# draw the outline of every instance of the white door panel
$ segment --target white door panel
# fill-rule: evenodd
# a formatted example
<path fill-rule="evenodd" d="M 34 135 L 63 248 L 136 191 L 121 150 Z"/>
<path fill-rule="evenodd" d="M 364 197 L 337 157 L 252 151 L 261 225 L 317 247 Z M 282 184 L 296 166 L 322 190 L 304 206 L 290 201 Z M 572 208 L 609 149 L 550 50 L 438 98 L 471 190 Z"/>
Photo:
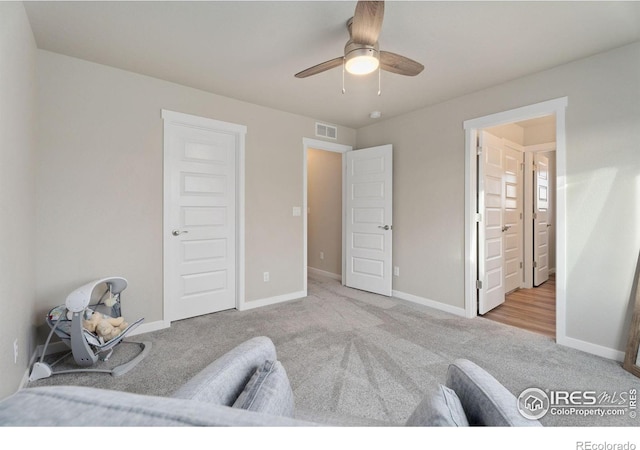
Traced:
<path fill-rule="evenodd" d="M 523 229 L 522 225 L 523 209 L 523 153 L 503 143 L 504 155 L 504 170 L 503 181 L 505 202 L 504 207 L 504 239 L 505 257 L 504 261 L 505 267 L 505 292 L 510 292 L 521 287 L 523 280 Z"/>
<path fill-rule="evenodd" d="M 503 183 L 504 161 L 504 154 L 500 139 L 485 132 L 481 132 L 480 136 L 479 175 L 478 204 L 482 219 L 479 225 L 478 272 L 478 278 L 482 283 L 482 288 L 478 290 L 478 314 L 484 314 L 505 301 L 504 266 L 503 212 L 505 200 Z"/>
<path fill-rule="evenodd" d="M 478 313 L 484 314 L 504 302 L 506 293 L 521 287 L 523 282 L 523 253 L 524 249 L 523 236 L 523 152 L 516 145 L 486 132 L 479 132 L 480 155 L 478 157 L 478 210 L 483 218 L 478 225 L 478 278 L 482 283 L 482 287 L 478 291 Z"/>
<path fill-rule="evenodd" d="M 345 285 L 354 288 L 389 296 L 392 290 L 392 145 L 346 152 L 346 177 L 345 182 L 346 194 L 346 237 L 345 260 L 346 264 Z"/>
<path fill-rule="evenodd" d="M 549 276 L 549 228 L 551 225 L 549 222 L 549 167 L 548 158 L 543 155 L 537 154 L 534 156 L 535 172 L 534 223 L 534 286 L 538 286 L 548 280 Z"/>
<path fill-rule="evenodd" d="M 165 123 L 165 231 L 165 290 L 168 320 L 172 321 L 233 308 L 236 304 L 236 164 L 237 136 L 232 133 L 174 123 Z"/>

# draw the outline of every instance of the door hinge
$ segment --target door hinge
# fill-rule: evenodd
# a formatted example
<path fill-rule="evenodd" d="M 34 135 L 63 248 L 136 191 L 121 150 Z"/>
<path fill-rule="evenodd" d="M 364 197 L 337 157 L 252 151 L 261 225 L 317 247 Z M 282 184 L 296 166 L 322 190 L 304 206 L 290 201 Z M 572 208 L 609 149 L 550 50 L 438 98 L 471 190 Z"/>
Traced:
<path fill-rule="evenodd" d="M 536 220 L 537 218 L 537 213 L 533 213 L 533 219 Z"/>
<path fill-rule="evenodd" d="M 482 222 L 482 214 L 480 213 L 476 213 L 475 216 L 475 221 L 478 223 Z"/>
<path fill-rule="evenodd" d="M 537 261 L 534 261 L 533 263 L 533 267 L 536 268 L 537 268 Z"/>
<path fill-rule="evenodd" d="M 482 289 L 482 282 L 481 280 L 477 280 L 476 283 L 476 289 Z"/>
<path fill-rule="evenodd" d="M 522 269 L 523 267 L 523 262 L 520 262 L 519 264 L 519 268 Z"/>
<path fill-rule="evenodd" d="M 482 154 L 482 147 L 479 145 L 478 144 L 476 151 L 477 149 L 477 156 L 481 156 Z"/>
<path fill-rule="evenodd" d="M 523 213 L 520 213 L 519 216 L 520 220 L 524 219 L 523 218 Z"/>
<path fill-rule="evenodd" d="M 520 163 L 520 171 L 524 171 L 524 163 Z"/>

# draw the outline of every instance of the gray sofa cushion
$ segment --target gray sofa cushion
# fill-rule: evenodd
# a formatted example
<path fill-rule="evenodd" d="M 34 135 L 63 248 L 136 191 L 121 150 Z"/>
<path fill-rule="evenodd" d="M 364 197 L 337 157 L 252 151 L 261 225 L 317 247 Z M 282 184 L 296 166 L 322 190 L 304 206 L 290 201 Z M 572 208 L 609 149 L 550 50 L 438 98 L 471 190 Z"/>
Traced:
<path fill-rule="evenodd" d="M 281 416 L 293 417 L 294 411 L 294 400 L 291 388 L 285 369 L 279 361 L 273 361 L 267 360 L 261 367 L 256 370 L 247 384 L 233 405 L 233 407 L 270 414 Z"/>
<path fill-rule="evenodd" d="M 409 418 L 406 423 L 407 426 L 443 426 L 464 427 L 469 426 L 469 424 L 459 398 L 453 390 L 443 385 L 439 385 L 428 392 Z"/>
<path fill-rule="evenodd" d="M 253 426 L 266 426 L 270 427 L 283 426 L 318 426 L 319 424 L 219 405 L 189 400 L 143 395 L 103 389 L 74 386 L 52 386 L 22 389 L 0 403 L 0 425 L 17 427 L 52 426 L 79 427 L 83 426 L 102 427 L 106 426 L 129 427 L 220 426 L 248 427 Z"/>
<path fill-rule="evenodd" d="M 469 360 L 458 359 L 448 367 L 446 385 L 455 391 L 463 407 L 470 425 L 499 426 L 542 426 L 538 421 L 524 418 L 517 409 L 517 398 L 487 372 Z"/>
<path fill-rule="evenodd" d="M 265 360 L 277 360 L 274 343 L 267 337 L 261 336 L 245 341 L 215 360 L 181 387 L 173 394 L 174 398 L 190 399 L 205 402 L 232 406 L 257 368 L 261 366 Z"/>

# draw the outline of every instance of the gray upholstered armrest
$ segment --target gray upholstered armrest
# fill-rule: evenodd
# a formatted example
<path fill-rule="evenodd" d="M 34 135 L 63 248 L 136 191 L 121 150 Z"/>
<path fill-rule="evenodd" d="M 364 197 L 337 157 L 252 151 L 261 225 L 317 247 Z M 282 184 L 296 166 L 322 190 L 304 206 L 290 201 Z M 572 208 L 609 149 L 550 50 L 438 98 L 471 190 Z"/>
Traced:
<path fill-rule="evenodd" d="M 50 386 L 23 389 L 0 402 L 0 426 L 57 426 L 76 427 L 85 426 L 98 427 L 115 426 L 119 427 L 176 426 L 236 426 L 240 427 L 259 426 L 273 427 L 278 426 L 319 426 L 319 424 L 214 404 L 188 400 L 144 395 L 94 388 L 74 386 Z"/>
<path fill-rule="evenodd" d="M 516 397 L 490 374 L 472 362 L 464 359 L 460 359 L 453 362 L 448 369 L 446 385 L 455 391 L 463 407 L 470 425 L 499 426 L 542 426 L 538 421 L 524 418 L 518 411 Z"/>
<path fill-rule="evenodd" d="M 253 338 L 239 345 L 213 362 L 176 391 L 172 397 L 177 398 L 188 399 L 230 406 L 234 403 L 256 370 L 267 360 L 276 361 L 276 352 L 273 342 L 267 337 L 262 336 Z"/>

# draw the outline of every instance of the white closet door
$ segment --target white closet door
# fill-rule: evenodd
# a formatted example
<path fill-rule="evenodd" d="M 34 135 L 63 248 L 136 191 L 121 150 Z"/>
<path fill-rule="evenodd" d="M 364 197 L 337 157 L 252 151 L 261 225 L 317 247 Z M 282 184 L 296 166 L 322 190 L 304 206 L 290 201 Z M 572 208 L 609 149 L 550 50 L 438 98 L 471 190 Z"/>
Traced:
<path fill-rule="evenodd" d="M 391 144 L 377 147 L 352 151 L 346 153 L 346 242 L 345 254 L 346 268 L 346 286 L 355 288 L 388 296 L 392 295 L 392 205 L 393 201 L 392 182 L 393 161 Z"/>
<path fill-rule="evenodd" d="M 236 304 L 236 155 L 238 145 L 238 135 L 225 130 L 208 129 L 165 121 L 165 263 L 165 303 L 167 319 L 173 321 L 233 308 Z"/>

